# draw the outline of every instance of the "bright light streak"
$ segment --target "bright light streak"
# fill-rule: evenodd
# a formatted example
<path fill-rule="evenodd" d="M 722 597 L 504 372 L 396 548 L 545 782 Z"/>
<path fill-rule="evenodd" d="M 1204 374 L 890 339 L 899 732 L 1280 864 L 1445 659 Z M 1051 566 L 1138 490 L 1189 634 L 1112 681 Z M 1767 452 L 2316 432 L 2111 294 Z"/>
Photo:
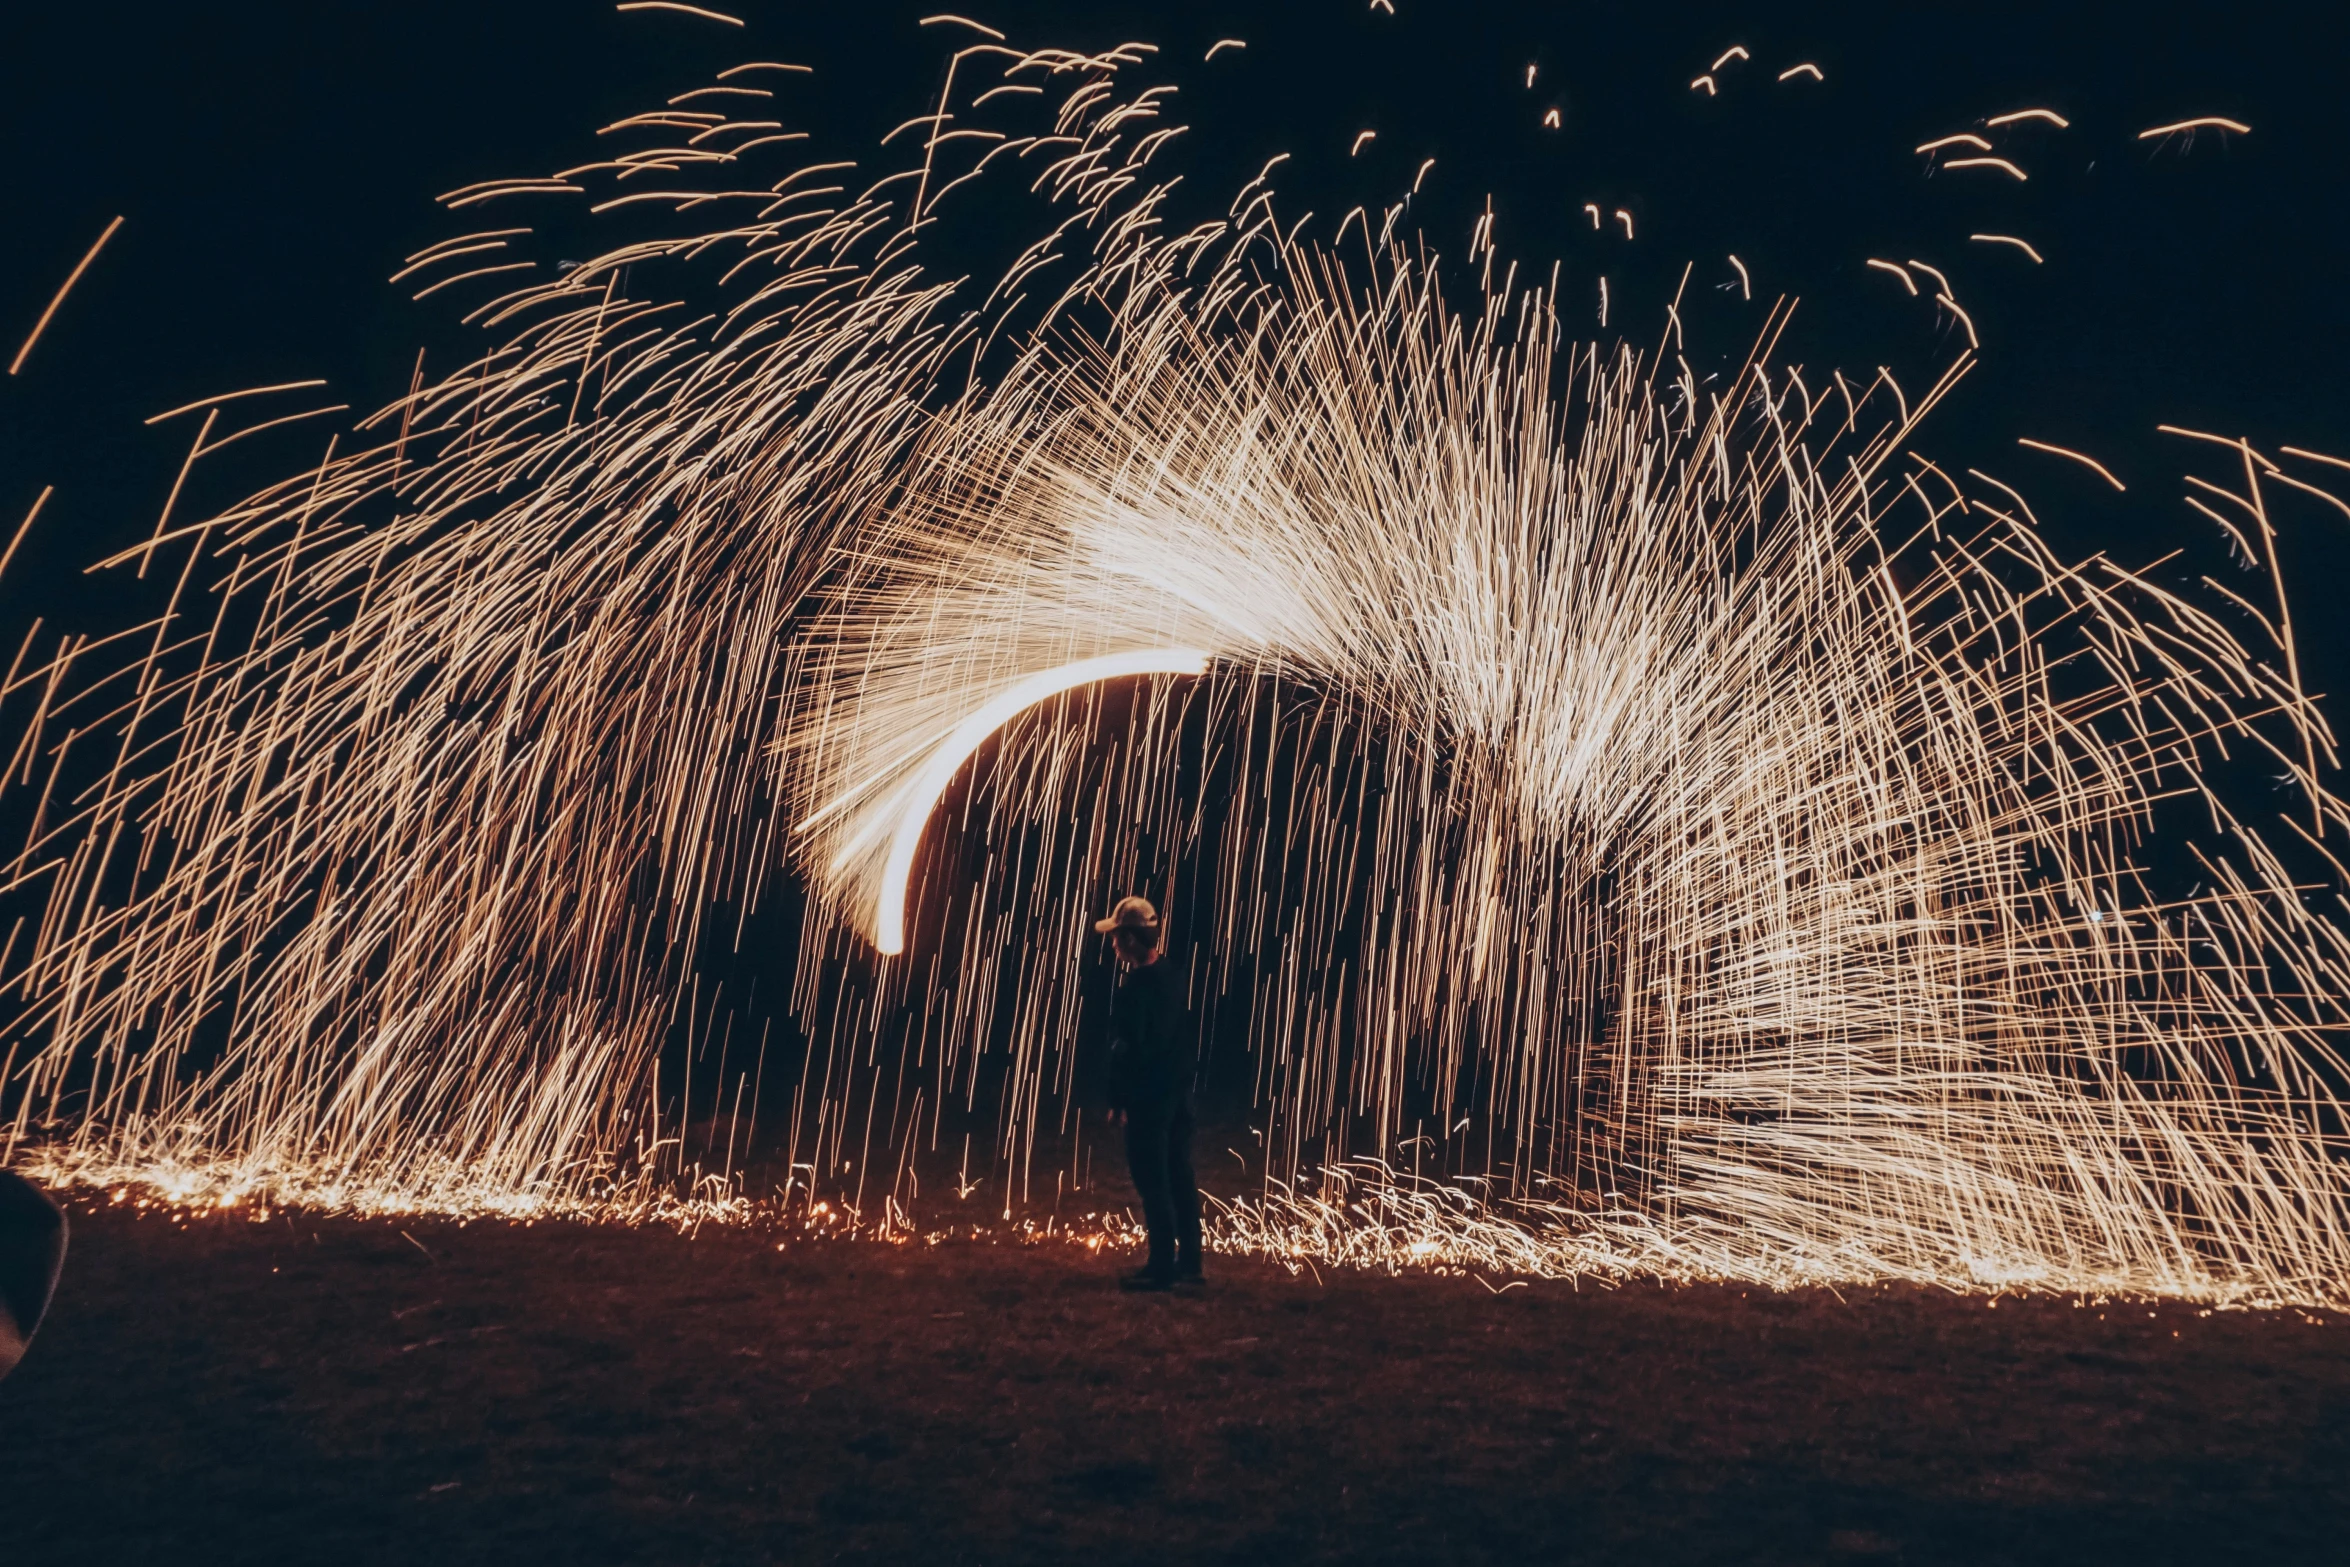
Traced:
<path fill-rule="evenodd" d="M 2028 180 L 2027 173 L 2010 160 L 1996 157 L 1971 157 L 1967 158 L 1946 160 L 1942 166 L 1947 169 L 1954 169 L 1980 167 L 1997 168 L 2019 181 Z"/>
<path fill-rule="evenodd" d="M 2215 128 L 2246 135 L 2253 129 L 2247 124 L 2216 116 L 2204 116 L 2150 128 L 2139 133 L 2136 139 L 2145 140 L 2200 128 Z"/>
<path fill-rule="evenodd" d="M 2118 492 L 2126 492 L 2126 485 L 2101 463 L 2083 453 L 2059 446 L 2026 438 L 2018 438 L 2018 444 L 2025 447 L 2061 456 L 2088 467 L 2104 479 Z"/>
<path fill-rule="evenodd" d="M 1021 680 L 968 715 L 941 742 L 917 775 L 892 798 L 898 819 L 880 877 L 873 943 L 882 954 L 897 954 L 903 951 L 905 902 L 913 860 L 925 826 L 940 794 L 980 746 L 1019 713 L 1072 689 L 1118 678 L 1153 674 L 1197 676 L 1204 673 L 1210 656 L 1197 648 L 1149 648 L 1083 659 Z"/>
<path fill-rule="evenodd" d="M 1897 263 L 1877 258 L 1870 258 L 1865 262 L 1868 267 L 1884 271 L 1894 276 L 1902 282 L 1910 295 L 1916 297 L 1919 293 L 1917 285 L 1907 268 Z"/>
<path fill-rule="evenodd" d="M 2028 242 L 2013 236 L 1984 233 L 1977 233 L 1968 235 L 1970 242 L 2002 244 L 2019 249 L 2036 264 L 2042 264 L 2044 257 Z"/>
<path fill-rule="evenodd" d="M 72 289 L 125 220 L 118 215 L 109 224 L 77 264 L 53 296 L 9 365 L 8 375 L 17 375 L 52 318 Z"/>
<path fill-rule="evenodd" d="M 662 11 L 673 12 L 715 21 L 738 27 L 745 25 L 741 19 L 727 14 L 684 3 L 679 0 L 626 0 L 615 7 L 617 12 Z"/>

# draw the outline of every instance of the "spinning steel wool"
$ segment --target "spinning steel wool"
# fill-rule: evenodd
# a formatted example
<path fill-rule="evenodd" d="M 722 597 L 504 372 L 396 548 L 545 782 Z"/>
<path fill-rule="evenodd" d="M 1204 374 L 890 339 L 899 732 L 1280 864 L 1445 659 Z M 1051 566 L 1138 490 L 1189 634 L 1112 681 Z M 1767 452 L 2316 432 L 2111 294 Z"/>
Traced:
<path fill-rule="evenodd" d="M 1020 53 L 990 41 L 960 51 L 908 166 L 850 199 L 840 163 L 748 176 L 778 127 L 692 93 L 611 129 L 672 139 L 556 175 L 454 192 L 451 207 L 571 197 L 683 224 L 478 306 L 503 345 L 375 415 L 376 436 L 212 519 L 167 525 L 123 563 L 178 570 L 171 611 L 130 638 L 20 658 L 9 688 L 35 704 L 7 776 L 40 800 L 14 879 L 43 900 L 11 949 L 13 1131 L 53 1172 L 364 1205 L 645 1210 L 679 1175 L 663 1041 L 711 1027 L 695 956 L 793 868 L 811 893 L 792 1003 L 813 1038 L 790 1112 L 790 1164 L 828 1178 L 936 1140 L 942 1111 L 1000 1072 L 999 1150 L 1015 1162 L 1070 1106 L 1085 912 L 1130 885 L 1197 915 L 1196 987 L 1246 1011 L 1273 1171 L 1329 1177 L 1225 1212 L 1224 1241 L 1286 1255 L 1794 1279 L 1893 1277 L 2334 1301 L 2350 1275 L 2340 1055 L 2350 952 L 2276 851 L 2331 860 L 2330 734 L 2300 684 L 2281 598 L 2267 648 L 2143 575 L 2051 555 L 2017 494 L 1982 474 L 1958 484 L 1911 444 L 1966 355 L 1923 396 L 1779 364 L 1780 307 L 1739 373 L 1711 386 L 1687 367 L 1677 310 L 1657 351 L 1572 342 L 1552 279 L 1523 288 L 1479 233 L 1477 307 L 1457 314 L 1395 206 L 1323 248 L 1280 226 L 1261 178 L 1220 222 L 1171 231 L 1163 88 L 1127 89 L 1149 51 Z M 945 198 L 1014 179 L 1053 203 L 1053 223 L 981 302 L 922 268 Z M 2274 578 L 2268 499 L 2305 483 L 2247 444 L 2208 438 L 2223 526 Z M 2209 781 L 2216 758 L 2249 751 L 2291 778 L 2298 816 L 2256 830 Z M 410 260 L 424 293 L 520 267 L 515 227 L 471 232 Z M 2193 857 L 2191 891 L 2140 863 L 2154 839 Z M 762 101 L 787 67 L 748 66 L 723 80 Z"/>

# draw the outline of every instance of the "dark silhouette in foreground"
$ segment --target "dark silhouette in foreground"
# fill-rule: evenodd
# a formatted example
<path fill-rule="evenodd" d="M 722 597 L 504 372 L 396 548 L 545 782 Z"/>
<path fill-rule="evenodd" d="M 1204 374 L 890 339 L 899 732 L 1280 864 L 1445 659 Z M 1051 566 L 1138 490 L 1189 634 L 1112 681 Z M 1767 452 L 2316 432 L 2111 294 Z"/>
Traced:
<path fill-rule="evenodd" d="M 21 1360 L 50 1303 L 61 1268 L 67 1240 L 65 1215 L 43 1192 L 12 1172 L 0 1170 L 0 1378 L 5 1378 Z"/>
<path fill-rule="evenodd" d="M 1097 932 L 1110 937 L 1123 971 L 1112 1007 L 1109 1099 L 1111 1120 L 1125 1124 L 1128 1165 L 1150 1234 L 1146 1266 L 1121 1280 L 1122 1287 L 1153 1292 L 1202 1282 L 1200 1199 L 1190 1154 L 1194 1120 L 1191 1100 L 1195 1051 L 1183 981 L 1160 956 L 1161 927 L 1153 904 L 1139 896 L 1122 898 L 1109 917 L 1094 924 Z"/>

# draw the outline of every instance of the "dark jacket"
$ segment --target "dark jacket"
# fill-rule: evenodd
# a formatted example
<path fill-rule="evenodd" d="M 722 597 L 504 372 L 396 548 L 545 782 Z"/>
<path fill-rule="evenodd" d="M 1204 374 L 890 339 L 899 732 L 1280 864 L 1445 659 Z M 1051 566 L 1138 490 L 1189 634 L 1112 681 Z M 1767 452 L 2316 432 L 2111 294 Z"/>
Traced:
<path fill-rule="evenodd" d="M 1165 959 L 1123 971 L 1110 1012 L 1109 1107 L 1132 1112 L 1172 1106 L 1187 1099 L 1192 1087 L 1196 1044 L 1187 1005 L 1184 980 Z"/>

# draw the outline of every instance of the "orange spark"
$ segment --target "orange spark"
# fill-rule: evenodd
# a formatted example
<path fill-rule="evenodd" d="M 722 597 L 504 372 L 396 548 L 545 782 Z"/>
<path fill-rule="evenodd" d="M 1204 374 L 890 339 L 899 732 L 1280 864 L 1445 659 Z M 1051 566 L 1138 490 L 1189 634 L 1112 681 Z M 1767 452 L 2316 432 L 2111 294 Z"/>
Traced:
<path fill-rule="evenodd" d="M 2018 445 L 2064 457 L 2088 467 L 2109 483 L 2118 492 L 2126 492 L 2126 485 L 2100 462 L 2080 452 L 2052 444 L 2026 438 L 2018 438 Z"/>
<path fill-rule="evenodd" d="M 68 294 L 124 220 L 119 214 L 99 236 L 54 295 L 10 364 L 8 373 L 13 377 L 17 374 L 52 318 Z"/>
<path fill-rule="evenodd" d="M 1977 233 L 1968 235 L 1970 242 L 1998 243 L 2014 247 L 2021 250 L 2036 264 L 2043 263 L 2043 258 L 2031 244 L 2017 237 L 1997 234 Z"/>
<path fill-rule="evenodd" d="M 2028 175 L 2011 161 L 1996 157 L 1971 157 L 1969 158 L 1948 160 L 1942 165 L 1947 169 L 1982 167 L 1998 168 L 2020 181 L 2028 180 Z"/>
<path fill-rule="evenodd" d="M 1885 271 L 1897 277 L 1913 297 L 1918 295 L 1919 291 L 1913 277 L 1906 268 L 1894 262 L 1873 258 L 1869 258 L 1866 263 L 1867 266 Z"/>
<path fill-rule="evenodd" d="M 629 12 L 659 10 L 685 14 L 740 27 L 745 25 L 740 18 L 685 3 L 680 0 L 625 0 L 615 7 L 618 12 Z"/>
<path fill-rule="evenodd" d="M 2145 140 L 2200 128 L 2215 128 L 2238 133 L 2249 133 L 2252 128 L 2247 124 L 2216 116 L 2204 116 L 2151 128 L 2139 133 L 2136 139 Z"/>

